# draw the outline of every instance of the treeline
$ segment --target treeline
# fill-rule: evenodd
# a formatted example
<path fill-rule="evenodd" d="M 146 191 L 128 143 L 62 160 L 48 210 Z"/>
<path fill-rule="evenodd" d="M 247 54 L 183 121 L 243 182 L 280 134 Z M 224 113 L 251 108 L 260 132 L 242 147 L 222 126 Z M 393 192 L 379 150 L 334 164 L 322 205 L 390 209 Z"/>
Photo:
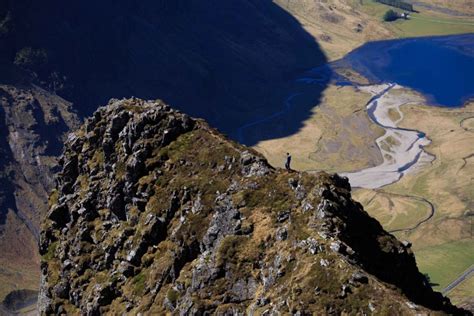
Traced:
<path fill-rule="evenodd" d="M 408 11 L 415 12 L 412 4 L 408 3 L 398 0 L 374 0 L 377 2 L 381 3 Z"/>

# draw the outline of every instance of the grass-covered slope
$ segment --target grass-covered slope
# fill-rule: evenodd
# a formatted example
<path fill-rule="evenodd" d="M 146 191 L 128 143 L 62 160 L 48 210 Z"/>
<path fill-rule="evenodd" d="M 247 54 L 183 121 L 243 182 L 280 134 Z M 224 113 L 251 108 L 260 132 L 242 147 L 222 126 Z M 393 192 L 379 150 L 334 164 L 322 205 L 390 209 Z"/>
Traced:
<path fill-rule="evenodd" d="M 461 313 L 440 295 L 433 292 L 418 270 L 411 249 L 389 234 L 351 198 L 347 179 L 323 173 L 312 175 L 272 168 L 261 156 L 250 149 L 230 141 L 204 123 L 172 110 L 161 102 L 146 102 L 136 99 L 111 102 L 107 107 L 100 108 L 84 126 L 68 138 L 62 160 L 57 189 L 50 197 L 50 209 L 43 223 L 40 246 L 42 257 L 42 282 L 39 306 L 43 313 L 81 313 L 91 315 L 108 312 L 115 314 L 142 312 L 152 314 L 171 312 L 175 314 L 234 313 L 274 311 L 309 314 L 348 313 L 415 314 L 429 311 Z"/>
<path fill-rule="evenodd" d="M 383 23 L 385 28 L 395 37 L 413 37 L 470 33 L 474 32 L 474 23 L 472 17 L 474 7 L 472 1 L 468 1 L 460 0 L 456 1 L 442 0 L 424 0 L 420 1 L 413 1 L 416 12 L 411 12 L 409 20 L 399 19 L 394 22 L 387 22 Z M 381 21 L 383 16 L 388 10 L 394 8 L 380 3 L 373 0 L 364 0 L 358 9 L 371 16 L 378 17 Z M 400 13 L 405 12 L 400 9 L 394 9 Z"/>

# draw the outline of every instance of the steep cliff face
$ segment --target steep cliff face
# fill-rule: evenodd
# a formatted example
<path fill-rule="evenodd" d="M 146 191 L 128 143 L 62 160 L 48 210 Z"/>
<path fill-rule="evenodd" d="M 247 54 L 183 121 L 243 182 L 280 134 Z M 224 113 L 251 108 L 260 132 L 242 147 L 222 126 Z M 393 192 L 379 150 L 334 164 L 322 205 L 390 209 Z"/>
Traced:
<path fill-rule="evenodd" d="M 69 135 L 62 159 L 57 188 L 50 197 L 50 208 L 43 223 L 40 246 L 42 279 L 39 305 L 41 312 L 95 315 L 107 312 L 118 314 L 143 312 L 153 314 L 168 312 L 184 315 L 208 312 L 222 314 L 287 312 L 303 314 L 360 313 L 411 314 L 422 312 L 460 312 L 438 293 L 433 292 L 418 270 L 411 250 L 388 233 L 351 198 L 347 179 L 323 173 L 315 175 L 274 169 L 258 154 L 225 138 L 203 122 L 171 109 L 160 101 L 111 100 L 107 107 L 102 107 L 76 132 Z"/>
<path fill-rule="evenodd" d="M 37 250 L 37 244 L 39 237 L 40 216 L 46 213 L 47 207 L 47 197 L 54 187 L 53 174 L 57 165 L 57 158 L 62 150 L 64 131 L 79 127 L 79 121 L 71 108 L 69 103 L 59 97 L 32 85 L 15 86 L 9 85 L 0 85 L 0 247 L 1 251 L 0 264 L 2 268 L 0 274 L 0 301 L 12 289 L 26 289 L 37 290 L 37 280 L 39 276 L 39 256 Z"/>
<path fill-rule="evenodd" d="M 14 202 L 6 203 L 12 200 L 10 192 L 4 192 L 6 206 L 0 207 L 1 211 L 7 208 L 26 210 L 32 207 L 45 208 L 44 196 L 48 195 L 53 186 L 52 170 L 56 167 L 56 158 L 62 151 L 65 131 L 79 127 L 79 121 L 72 108 L 70 103 L 53 94 L 33 85 L 23 86 L 0 85 L 1 125 L 3 129 L 1 140 L 3 154 L 0 166 L 6 168 L 10 165 L 11 174 L 15 179 L 16 185 L 25 189 L 15 190 L 15 195 L 21 199 L 13 197 Z M 35 235 L 39 237 L 39 213 L 23 214 L 31 219 L 25 221 Z M 3 190 L 13 186 L 5 183 Z M 3 225 L 5 213 L 0 213 Z"/>

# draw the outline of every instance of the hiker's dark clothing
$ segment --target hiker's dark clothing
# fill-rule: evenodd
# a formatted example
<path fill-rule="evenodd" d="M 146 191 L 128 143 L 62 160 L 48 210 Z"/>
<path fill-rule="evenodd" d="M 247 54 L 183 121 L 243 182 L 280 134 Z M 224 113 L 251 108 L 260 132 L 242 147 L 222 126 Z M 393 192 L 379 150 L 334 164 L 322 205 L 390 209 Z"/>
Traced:
<path fill-rule="evenodd" d="M 291 155 L 287 155 L 286 163 L 285 164 L 285 168 L 288 170 L 292 169 L 290 168 L 291 160 Z"/>

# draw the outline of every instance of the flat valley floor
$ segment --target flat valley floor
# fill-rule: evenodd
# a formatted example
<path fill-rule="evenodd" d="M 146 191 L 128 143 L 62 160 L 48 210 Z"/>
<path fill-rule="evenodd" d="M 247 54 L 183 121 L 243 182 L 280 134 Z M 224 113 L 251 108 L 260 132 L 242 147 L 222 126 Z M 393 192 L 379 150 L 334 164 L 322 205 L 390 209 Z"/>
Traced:
<path fill-rule="evenodd" d="M 393 183 L 376 188 L 355 188 L 352 196 L 364 205 L 365 209 L 382 223 L 386 230 L 393 232 L 399 239 L 411 241 L 420 270 L 429 276 L 430 281 L 436 290 L 441 291 L 463 274 L 474 262 L 473 213 L 468 211 L 474 208 L 474 192 L 473 188 L 474 156 L 474 102 L 461 108 L 449 109 L 425 105 L 422 97 L 409 89 L 400 88 L 387 92 L 392 100 L 403 99 L 397 111 L 388 111 L 399 127 L 422 131 L 431 142 L 423 149 L 433 158 L 420 163 Z M 254 147 L 268 157 L 272 164 L 283 167 L 285 151 L 291 152 L 294 158 L 293 167 L 298 170 L 314 171 L 321 170 L 341 173 L 374 167 L 384 162 L 374 140 L 385 134 L 384 130 L 370 120 L 365 106 L 371 95 L 365 91 L 352 87 L 331 86 L 326 92 L 322 103 L 314 108 L 313 116 L 306 121 L 298 133 L 288 137 L 260 142 Z M 462 303 L 474 296 L 473 287 L 469 287 L 474 277 L 472 272 L 463 282 L 446 294 L 457 303 Z M 382 146 L 385 154 L 393 152 L 395 156 L 400 154 L 395 152 L 399 140 L 386 138 Z M 380 181 L 380 174 L 374 173 L 374 181 Z"/>
<path fill-rule="evenodd" d="M 394 183 L 374 189 L 355 188 L 352 196 L 364 205 L 365 209 L 382 223 L 386 230 L 394 233 L 398 238 L 412 242 L 418 266 L 427 276 L 435 290 L 442 291 L 455 303 L 470 309 L 474 308 L 474 136 L 474 102 L 468 103 L 464 107 L 451 109 L 429 106 L 424 98 L 417 93 L 403 87 L 389 92 L 387 96 L 394 100 L 410 98 L 412 102 L 404 102 L 387 112 L 388 117 L 400 127 L 424 132 L 431 143 L 423 148 L 432 157 L 411 170 Z M 283 167 L 286 151 L 293 154 L 293 167 L 298 170 L 314 171 L 319 170 L 343 173 L 374 167 L 383 163 L 384 158 L 375 141 L 386 133 L 384 129 L 372 122 L 368 114 L 366 106 L 372 95 L 366 91 L 350 86 L 339 86 L 332 84 L 326 88 L 319 104 L 314 106 L 311 117 L 305 121 L 299 131 L 291 136 L 262 141 L 254 146 L 275 166 Z M 382 24 L 385 31 L 373 32 L 374 36 L 364 35 L 366 41 L 384 38 L 398 38 L 469 33 L 474 33 L 474 4 L 470 1 L 414 1 L 420 12 L 412 15 L 412 19 Z M 333 42 L 320 42 L 331 61 L 340 58 L 359 44 L 355 44 L 336 28 L 331 35 Z M 369 22 L 379 21 L 388 7 L 372 0 L 354 1 L 356 8 L 374 19 Z M 316 37 L 322 27 L 297 14 L 305 5 L 304 0 L 300 6 L 289 7 L 305 28 Z M 361 84 L 367 84 L 367 80 L 349 69 L 340 69 L 342 74 Z M 395 140 L 386 138 L 384 153 L 390 152 L 393 146 L 399 146 Z M 282 127 L 286 123 L 282 120 L 276 123 Z"/>

